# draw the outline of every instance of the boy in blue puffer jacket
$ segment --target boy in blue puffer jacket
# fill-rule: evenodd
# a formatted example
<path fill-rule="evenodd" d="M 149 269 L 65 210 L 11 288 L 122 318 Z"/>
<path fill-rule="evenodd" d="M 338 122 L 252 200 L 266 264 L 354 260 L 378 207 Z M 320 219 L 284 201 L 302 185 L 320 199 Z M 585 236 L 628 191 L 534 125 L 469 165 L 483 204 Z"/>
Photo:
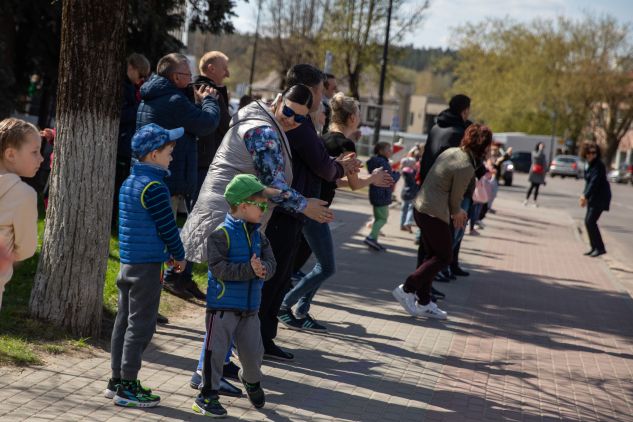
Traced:
<path fill-rule="evenodd" d="M 231 207 L 224 223 L 207 238 L 208 276 L 205 353 L 202 374 L 203 381 L 201 391 L 193 405 L 194 412 L 214 417 L 226 416 L 227 412 L 219 402 L 218 392 L 226 355 L 233 339 L 242 368 L 237 375 L 244 386 L 250 401 L 257 409 L 265 405 L 265 395 L 260 383 L 262 376 L 260 369 L 264 350 L 260 332 L 259 310 L 263 283 L 274 275 L 276 262 L 268 240 L 259 230 L 259 224 L 268 207 L 268 202 L 264 187 L 253 174 L 239 174 L 226 186 L 224 197 Z"/>
<path fill-rule="evenodd" d="M 380 251 L 384 251 L 387 249 L 377 241 L 380 230 L 387 222 L 389 211 L 389 206 L 392 202 L 393 186 L 389 187 L 379 187 L 372 184 L 369 189 L 369 196 L 370 202 L 373 207 L 374 220 L 370 234 L 365 238 L 364 243 L 373 249 Z M 378 142 L 374 148 L 374 155 L 367 162 L 367 168 L 370 175 L 376 169 L 381 168 L 389 172 L 393 179 L 394 186 L 399 179 L 400 173 L 393 171 L 390 165 L 389 160 L 392 154 L 392 147 L 390 143 L 384 142 Z"/>
<path fill-rule="evenodd" d="M 128 407 L 153 407 L 159 404 L 161 398 L 141 385 L 137 378 L 141 365 L 143 352 L 149 343 L 155 330 L 161 291 L 161 275 L 164 262 L 171 261 L 180 272 L 186 266 L 184 250 L 171 208 L 170 193 L 163 180 L 169 173 L 168 169 L 175 143 L 184 133 L 183 128 L 167 130 L 153 123 L 139 128 L 132 138 L 131 146 L 133 156 L 139 160 L 134 165 L 130 175 L 121 186 L 119 196 L 119 226 L 120 270 L 116 283 L 119 291 L 118 300 L 118 310 L 111 338 L 111 360 L 112 376 L 104 393 L 107 398 L 112 398 L 116 405 Z"/>

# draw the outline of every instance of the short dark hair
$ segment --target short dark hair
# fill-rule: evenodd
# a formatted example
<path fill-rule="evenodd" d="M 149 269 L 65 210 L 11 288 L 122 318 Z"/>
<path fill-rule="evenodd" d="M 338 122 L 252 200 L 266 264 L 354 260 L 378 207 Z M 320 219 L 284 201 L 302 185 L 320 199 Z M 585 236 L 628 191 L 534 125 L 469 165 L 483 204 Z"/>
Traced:
<path fill-rule="evenodd" d="M 301 84 L 297 84 L 289 87 L 282 93 L 282 97 L 291 101 L 305 106 L 309 109 L 311 109 L 313 101 L 312 93 L 309 88 L 305 85 Z"/>
<path fill-rule="evenodd" d="M 492 142 L 493 135 L 491 130 L 486 126 L 478 123 L 474 123 L 467 128 L 461 143 L 462 148 L 471 152 L 476 160 L 480 160 L 483 159 Z"/>
<path fill-rule="evenodd" d="M 329 87 L 329 79 L 336 79 L 336 76 L 330 73 L 325 73 L 324 82 L 324 86 L 327 90 Z"/>
<path fill-rule="evenodd" d="M 312 65 L 308 64 L 298 64 L 289 69 L 286 75 L 286 87 L 291 87 L 294 85 L 302 84 L 311 87 L 317 86 L 320 83 L 324 82 L 326 76 L 319 69 Z"/>
<path fill-rule="evenodd" d="M 544 143 L 542 142 L 538 142 L 535 146 L 535 147 L 534 151 L 538 152 L 540 144 L 541 145 L 545 146 L 544 145 Z"/>
<path fill-rule="evenodd" d="M 470 108 L 471 100 L 469 97 L 463 94 L 457 94 L 451 98 L 449 102 L 449 106 L 450 110 L 456 114 L 460 114 L 466 109 Z"/>
<path fill-rule="evenodd" d="M 374 155 L 378 155 L 382 152 L 386 150 L 387 148 L 391 148 L 391 144 L 387 142 L 378 142 L 374 147 L 373 151 Z"/>
<path fill-rule="evenodd" d="M 175 70 L 177 66 L 183 63 L 188 64 L 188 60 L 186 56 L 182 54 L 178 53 L 171 53 L 162 57 L 159 61 L 157 65 L 157 69 L 156 73 L 160 76 L 168 78 Z"/>

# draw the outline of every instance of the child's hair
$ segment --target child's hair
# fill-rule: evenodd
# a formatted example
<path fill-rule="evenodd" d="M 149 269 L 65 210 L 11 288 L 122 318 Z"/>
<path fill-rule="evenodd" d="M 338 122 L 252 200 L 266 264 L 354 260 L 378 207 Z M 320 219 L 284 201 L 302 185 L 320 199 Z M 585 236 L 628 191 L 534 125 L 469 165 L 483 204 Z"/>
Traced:
<path fill-rule="evenodd" d="M 373 155 L 379 155 L 385 151 L 391 148 L 391 144 L 387 142 L 378 142 L 374 147 L 373 153 L 375 154 Z"/>
<path fill-rule="evenodd" d="M 8 118 L 0 121 L 0 160 L 4 155 L 5 151 L 9 148 L 19 149 L 26 140 L 26 135 L 30 132 L 32 132 L 39 137 L 39 130 L 32 124 L 23 120 L 14 118 Z"/>
<path fill-rule="evenodd" d="M 168 147 L 171 146 L 175 147 L 176 143 L 175 141 L 171 141 L 164 144 L 158 148 L 149 152 L 149 153 L 144 156 L 140 158 L 140 161 L 144 161 L 151 152 L 156 151 L 161 152 Z"/>
<path fill-rule="evenodd" d="M 259 199 L 266 199 L 267 201 L 267 197 L 265 196 L 263 191 L 262 191 L 250 196 L 245 200 L 253 201 Z M 231 213 L 233 213 L 237 211 L 239 204 L 237 205 L 230 205 L 230 209 Z"/>

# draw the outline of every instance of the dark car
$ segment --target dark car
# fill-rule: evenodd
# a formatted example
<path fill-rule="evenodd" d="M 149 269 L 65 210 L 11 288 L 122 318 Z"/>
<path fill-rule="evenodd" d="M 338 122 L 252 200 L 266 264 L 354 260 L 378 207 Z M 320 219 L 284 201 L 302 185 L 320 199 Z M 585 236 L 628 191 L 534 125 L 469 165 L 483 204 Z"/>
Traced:
<path fill-rule="evenodd" d="M 532 160 L 532 156 L 531 152 L 513 152 L 510 159 L 512 162 L 514 167 L 514 171 L 528 173 L 530 169 Z"/>

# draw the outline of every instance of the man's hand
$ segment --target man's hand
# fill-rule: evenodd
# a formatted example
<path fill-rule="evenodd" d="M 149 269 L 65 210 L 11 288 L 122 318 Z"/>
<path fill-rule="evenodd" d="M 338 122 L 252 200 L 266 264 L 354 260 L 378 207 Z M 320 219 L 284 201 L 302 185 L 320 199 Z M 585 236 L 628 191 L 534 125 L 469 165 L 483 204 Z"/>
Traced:
<path fill-rule="evenodd" d="M 468 216 L 466 212 L 462 209 L 458 212 L 458 213 L 451 216 L 453 223 L 454 227 L 458 229 L 464 228 L 468 219 Z"/>
<path fill-rule="evenodd" d="M 194 90 L 194 96 L 197 104 L 198 103 L 202 102 L 207 96 L 211 96 L 212 98 L 217 99 L 218 97 L 217 91 L 213 88 L 209 86 L 203 85 L 202 84 L 199 88 L 195 89 Z"/>
<path fill-rule="evenodd" d="M 334 217 L 333 213 L 327 206 L 327 202 L 316 198 L 307 198 L 307 207 L 303 210 L 303 214 L 307 217 L 320 223 L 328 223 L 333 221 Z"/>
<path fill-rule="evenodd" d="M 267 272 L 265 267 L 262 263 L 260 259 L 255 255 L 257 254 L 253 254 L 250 261 L 251 265 L 251 266 L 257 277 L 262 279 L 265 278 Z"/>
<path fill-rule="evenodd" d="M 356 153 L 348 153 L 346 154 L 342 154 L 335 160 L 343 167 L 345 175 L 354 174 L 359 172 L 362 166 L 362 162 L 356 158 Z"/>
<path fill-rule="evenodd" d="M 587 204 L 587 200 L 585 196 L 583 194 L 579 199 L 579 205 L 584 208 Z"/>
<path fill-rule="evenodd" d="M 390 173 L 385 170 L 381 168 L 376 168 L 372 173 L 370 177 L 370 183 L 375 186 L 379 187 L 388 188 L 393 186 L 394 182 L 392 177 Z"/>

